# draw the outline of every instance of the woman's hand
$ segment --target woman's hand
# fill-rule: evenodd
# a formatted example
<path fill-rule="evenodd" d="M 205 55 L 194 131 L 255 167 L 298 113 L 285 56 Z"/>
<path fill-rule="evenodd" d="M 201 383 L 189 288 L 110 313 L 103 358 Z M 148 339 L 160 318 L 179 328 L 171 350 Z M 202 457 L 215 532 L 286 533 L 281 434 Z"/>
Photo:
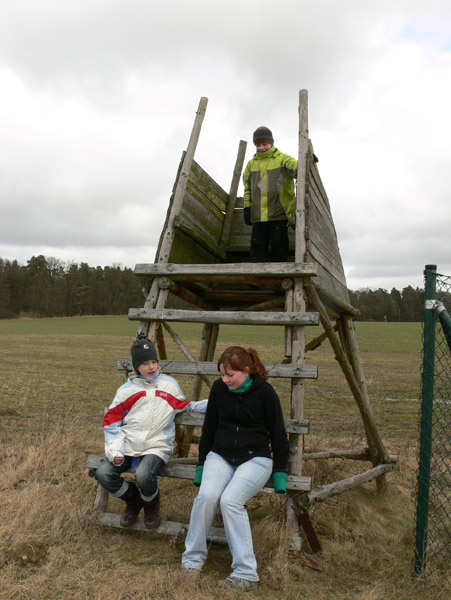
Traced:
<path fill-rule="evenodd" d="M 196 487 L 200 487 L 202 478 L 203 470 L 204 467 L 200 465 L 196 466 L 196 474 L 193 482 Z"/>
<path fill-rule="evenodd" d="M 288 477 L 287 473 L 281 472 L 276 472 L 272 474 L 272 478 L 274 487 L 274 490 L 276 494 L 285 494 L 287 490 L 286 491 L 286 487 L 287 477 Z"/>

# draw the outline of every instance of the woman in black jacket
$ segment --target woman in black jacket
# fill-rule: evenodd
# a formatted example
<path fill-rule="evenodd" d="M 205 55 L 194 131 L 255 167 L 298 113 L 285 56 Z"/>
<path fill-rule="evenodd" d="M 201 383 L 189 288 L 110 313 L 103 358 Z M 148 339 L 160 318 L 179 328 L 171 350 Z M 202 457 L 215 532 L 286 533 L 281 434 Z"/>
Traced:
<path fill-rule="evenodd" d="M 207 558 L 206 538 L 219 504 L 222 514 L 226 536 L 233 559 L 231 576 L 219 581 L 219 586 L 226 589 L 252 590 L 258 587 L 257 565 L 254 553 L 249 519 L 244 504 L 264 487 L 271 475 L 276 493 L 286 493 L 287 469 L 289 450 L 280 401 L 274 389 L 267 381 L 267 372 L 255 350 L 233 346 L 226 349 L 217 362 L 221 378 L 214 383 L 210 393 L 199 449 L 199 461 L 194 482 L 200 489 L 193 506 L 186 542 L 186 549 L 182 558 L 182 568 L 187 571 L 200 572 Z"/>

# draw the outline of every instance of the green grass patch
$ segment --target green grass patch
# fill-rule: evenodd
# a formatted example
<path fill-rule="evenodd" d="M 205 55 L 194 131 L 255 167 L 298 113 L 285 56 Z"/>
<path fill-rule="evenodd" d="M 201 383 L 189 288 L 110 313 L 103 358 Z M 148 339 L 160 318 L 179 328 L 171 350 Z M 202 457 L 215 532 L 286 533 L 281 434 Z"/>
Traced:
<path fill-rule="evenodd" d="M 88 477 L 85 466 L 86 453 L 103 453 L 102 414 L 124 377 L 116 368 L 116 358 L 127 358 L 137 327 L 124 316 L 0 321 L 0 360 L 3 368 L 0 386 L 0 437 L 5 457 L 0 507 L 0 586 L 4 598 L 47 600 L 96 600 L 109 596 L 113 600 L 171 598 L 207 600 L 225 598 L 215 582 L 230 573 L 230 553 L 226 547 L 211 544 L 200 590 L 182 580 L 179 568 L 184 542 L 130 531 L 119 531 L 97 526 L 91 509 L 96 489 L 95 481 Z M 263 600 L 361 600 L 447 598 L 451 594 L 448 573 L 412 582 L 414 507 L 420 381 L 421 327 L 418 323 L 357 323 L 356 330 L 373 413 L 388 451 L 400 455 L 396 469 L 387 476 L 388 494 L 377 496 L 373 482 L 314 506 L 312 521 L 322 545 L 322 552 L 312 555 L 306 539 L 301 557 L 289 552 L 283 521 L 284 499 L 262 493 L 249 503 L 253 518 L 253 535 L 261 582 L 259 590 L 248 597 Z M 310 433 L 304 440 L 306 449 L 364 447 L 365 437 L 359 411 L 327 341 L 307 356 L 307 362 L 318 365 L 319 379 L 305 381 L 305 416 L 310 422 Z M 284 328 L 223 326 L 220 333 L 216 356 L 231 343 L 255 347 L 266 363 L 283 360 Z M 190 481 L 160 478 L 163 519 L 186 522 L 197 491 Z M 327 484 L 368 468 L 356 461 L 306 461 L 305 472 L 313 477 L 314 485 Z M 198 356 L 202 326 L 186 324 L 172 325 L 193 356 Z M 273 380 L 287 416 L 289 412 L 290 381 Z M 175 359 L 184 359 L 179 347 L 165 334 L 168 355 Z M 305 568 L 302 557 L 312 558 L 325 569 L 321 573 Z M 189 398 L 194 379 L 179 377 L 183 389 Z M 120 500 L 112 499 L 108 508 L 116 513 L 124 508 Z M 307 339 L 318 336 L 320 328 L 307 329 Z M 208 396 L 208 387 L 203 384 L 201 396 Z"/>
<path fill-rule="evenodd" d="M 0 320 L 0 355 L 5 375 L 0 391 L 0 398 L 4 406 L 12 409 L 20 407 L 21 414 L 29 416 L 51 410 L 57 413 L 84 411 L 94 419 L 111 400 L 124 375 L 116 370 L 116 358 L 127 358 L 138 325 L 124 317 L 108 316 L 41 319 Z M 420 396 L 421 325 L 417 323 L 380 323 L 356 322 L 356 332 L 367 384 L 376 420 L 381 429 L 381 433 L 399 444 L 404 443 L 417 433 L 418 400 Z M 328 342 L 324 342 L 319 348 L 307 354 L 307 363 L 318 365 L 319 379 L 305 382 L 305 417 L 311 421 L 311 431 L 338 437 L 363 436 L 363 429 L 357 407 Z M 282 327 L 222 326 L 215 358 L 231 343 L 256 348 L 265 362 L 281 362 L 284 358 L 284 331 Z M 197 324 L 176 323 L 172 326 L 193 356 L 197 358 L 200 348 L 202 325 Z M 289 415 L 290 385 L 288 380 L 273 380 L 286 414 Z M 182 351 L 165 331 L 168 356 L 175 360 L 185 360 Z M 188 397 L 192 386 L 192 377 L 180 377 L 179 381 Z M 320 334 L 320 327 L 306 328 L 307 341 Z M 12 394 L 19 376 L 26 393 Z M 208 387 L 204 384 L 201 393 L 202 397 L 208 397 Z"/>

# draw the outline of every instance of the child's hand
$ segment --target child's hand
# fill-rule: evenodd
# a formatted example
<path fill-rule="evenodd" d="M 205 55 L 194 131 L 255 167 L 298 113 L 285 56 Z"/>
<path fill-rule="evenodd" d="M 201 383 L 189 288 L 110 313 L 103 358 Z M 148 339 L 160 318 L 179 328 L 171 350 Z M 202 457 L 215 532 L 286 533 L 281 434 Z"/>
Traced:
<path fill-rule="evenodd" d="M 124 459 L 123 457 L 115 457 L 113 460 L 113 464 L 117 466 L 121 465 L 123 463 Z"/>

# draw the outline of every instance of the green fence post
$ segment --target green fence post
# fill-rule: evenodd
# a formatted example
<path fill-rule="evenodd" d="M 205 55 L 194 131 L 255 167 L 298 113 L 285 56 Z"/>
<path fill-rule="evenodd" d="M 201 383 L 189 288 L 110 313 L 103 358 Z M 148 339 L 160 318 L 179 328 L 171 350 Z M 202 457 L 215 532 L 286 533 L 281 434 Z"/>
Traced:
<path fill-rule="evenodd" d="M 424 337 L 423 344 L 422 398 L 421 413 L 419 462 L 418 479 L 416 530 L 415 547 L 414 574 L 416 577 L 425 569 L 426 559 L 427 533 L 429 501 L 430 469 L 432 440 L 432 423 L 434 388 L 435 356 L 435 312 L 436 288 L 436 265 L 426 265 L 424 273 L 425 279 Z"/>

